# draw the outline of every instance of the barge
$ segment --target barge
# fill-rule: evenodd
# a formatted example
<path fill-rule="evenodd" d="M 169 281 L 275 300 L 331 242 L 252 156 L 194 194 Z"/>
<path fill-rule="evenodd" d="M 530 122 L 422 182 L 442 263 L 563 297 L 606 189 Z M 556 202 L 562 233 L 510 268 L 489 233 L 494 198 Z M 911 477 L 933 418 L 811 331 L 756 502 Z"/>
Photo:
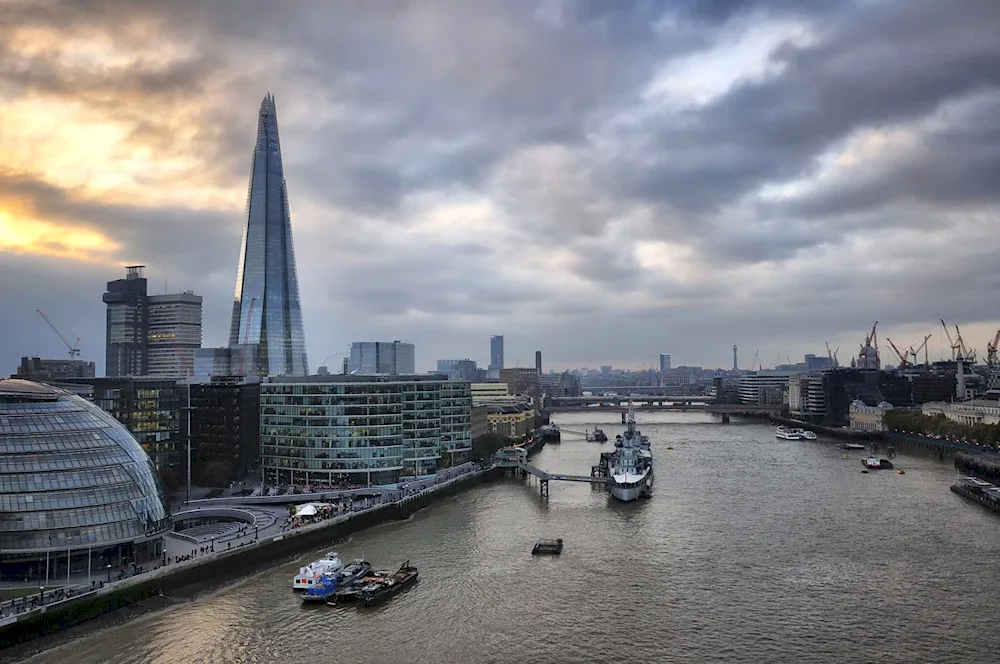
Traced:
<path fill-rule="evenodd" d="M 357 595 L 357 600 L 363 602 L 364 606 L 375 606 L 401 591 L 418 580 L 418 570 L 407 561 L 400 566 L 399 570 L 390 576 L 365 585 L 360 590 Z"/>
<path fill-rule="evenodd" d="M 532 550 L 532 555 L 556 555 L 561 554 L 563 547 L 563 540 L 561 538 L 554 540 L 545 540 L 547 539 L 538 540 Z"/>
<path fill-rule="evenodd" d="M 996 513 L 1000 513 L 1000 488 L 992 484 L 974 477 L 964 477 L 957 483 L 950 487 L 951 491 L 965 498 L 978 503 L 984 507 Z"/>

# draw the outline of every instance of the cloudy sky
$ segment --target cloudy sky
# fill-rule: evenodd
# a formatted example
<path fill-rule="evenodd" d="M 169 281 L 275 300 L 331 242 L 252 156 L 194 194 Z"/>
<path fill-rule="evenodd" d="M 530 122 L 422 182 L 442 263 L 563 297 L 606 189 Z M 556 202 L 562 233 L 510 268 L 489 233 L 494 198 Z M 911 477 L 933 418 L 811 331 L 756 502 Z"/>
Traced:
<path fill-rule="evenodd" d="M 125 264 L 145 263 L 152 293 L 193 289 L 204 296 L 204 345 L 222 345 L 227 336 L 258 105 L 268 90 L 276 96 L 311 368 L 358 340 L 408 339 L 417 345 L 418 371 L 447 356 L 488 360 L 489 334 L 507 335 L 507 365 L 531 365 L 535 348 L 543 350 L 547 368 L 653 365 L 657 352 L 671 352 L 676 365 L 728 366 L 734 342 L 745 367 L 758 349 L 764 365 L 839 346 L 842 360 L 854 353 L 873 321 L 902 347 L 931 334 L 931 357 L 947 350 L 938 318 L 960 324 L 968 343 L 982 353 L 998 327 L 1000 232 L 1000 3 L 995 0 L 400 0 L 271 2 L 263 0 L 0 0 L 0 373 L 13 371 L 21 354 L 63 357 L 66 349 L 34 314 L 38 307 L 82 339 L 83 356 L 104 365 L 104 283 L 123 274 Z"/>

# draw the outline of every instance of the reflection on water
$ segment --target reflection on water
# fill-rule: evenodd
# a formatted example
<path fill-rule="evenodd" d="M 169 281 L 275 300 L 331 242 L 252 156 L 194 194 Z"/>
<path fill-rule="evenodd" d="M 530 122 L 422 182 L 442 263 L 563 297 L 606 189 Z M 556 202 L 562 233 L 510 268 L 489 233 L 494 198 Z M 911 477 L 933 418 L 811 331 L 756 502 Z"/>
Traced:
<path fill-rule="evenodd" d="M 996 553 L 1000 548 L 1000 520 L 948 492 L 954 470 L 933 460 L 900 456 L 897 464 L 908 472 L 861 473 L 860 451 L 847 458 L 831 442 L 776 441 L 771 427 L 757 423 L 722 425 L 703 414 L 639 414 L 640 427 L 652 440 L 657 467 L 655 495 L 651 500 L 621 505 L 586 484 L 552 482 L 550 500 L 542 502 L 532 481 L 510 480 L 457 495 L 405 521 L 359 533 L 337 548 L 345 558 L 364 557 L 381 567 L 394 567 L 408 559 L 421 568 L 421 582 L 376 609 L 304 607 L 289 587 L 297 566 L 322 554 L 330 547 L 210 595 L 42 653 L 31 662 L 289 662 L 373 662 L 818 661 L 994 661 L 998 644 L 990 621 L 1000 607 Z M 604 446 L 567 433 L 561 445 L 549 445 L 533 462 L 544 469 L 587 475 Z M 567 546 L 560 557 L 531 557 L 530 548 L 539 537 L 563 537 Z M 595 424 L 591 414 L 560 416 L 563 428 L 581 432 Z M 621 426 L 613 413 L 598 422 L 613 438 Z"/>

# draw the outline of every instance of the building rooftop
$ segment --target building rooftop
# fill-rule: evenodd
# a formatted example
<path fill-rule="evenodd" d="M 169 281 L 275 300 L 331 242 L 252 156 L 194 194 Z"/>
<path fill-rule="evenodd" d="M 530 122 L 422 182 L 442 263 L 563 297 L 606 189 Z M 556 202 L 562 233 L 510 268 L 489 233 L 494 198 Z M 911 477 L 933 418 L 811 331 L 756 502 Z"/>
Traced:
<path fill-rule="evenodd" d="M 65 391 L 50 385 L 17 378 L 0 378 L 0 396 L 15 397 L 22 397 L 28 399 L 34 399 L 45 398 L 52 399 L 69 393 Z"/>
<path fill-rule="evenodd" d="M 392 382 L 439 381 L 448 381 L 447 376 L 442 373 L 431 373 L 429 374 L 340 374 L 297 376 L 270 376 L 262 377 L 262 382 L 266 384 L 328 384 Z"/>

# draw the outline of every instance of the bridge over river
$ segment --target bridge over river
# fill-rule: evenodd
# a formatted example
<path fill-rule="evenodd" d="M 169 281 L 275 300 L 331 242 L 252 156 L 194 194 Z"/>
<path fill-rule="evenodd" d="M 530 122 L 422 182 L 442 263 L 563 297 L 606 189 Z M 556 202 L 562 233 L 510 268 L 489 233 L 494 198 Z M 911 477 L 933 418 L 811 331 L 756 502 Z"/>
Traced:
<path fill-rule="evenodd" d="M 548 414 L 561 413 L 612 412 L 626 413 L 630 406 L 636 411 L 648 411 L 705 412 L 724 416 L 722 421 L 728 421 L 729 415 L 746 415 L 750 416 L 781 415 L 788 407 L 783 404 L 764 405 L 750 404 L 683 403 L 611 400 L 605 397 L 602 401 L 590 404 L 561 405 L 554 400 L 552 404 L 543 410 Z"/>
<path fill-rule="evenodd" d="M 606 479 L 595 474 L 589 476 L 558 473 L 551 473 L 526 462 L 512 459 L 494 459 L 494 466 L 522 473 L 526 476 L 530 475 L 536 477 L 539 482 L 540 495 L 548 498 L 550 481 L 562 481 L 583 482 L 602 486 L 606 483 Z"/>

